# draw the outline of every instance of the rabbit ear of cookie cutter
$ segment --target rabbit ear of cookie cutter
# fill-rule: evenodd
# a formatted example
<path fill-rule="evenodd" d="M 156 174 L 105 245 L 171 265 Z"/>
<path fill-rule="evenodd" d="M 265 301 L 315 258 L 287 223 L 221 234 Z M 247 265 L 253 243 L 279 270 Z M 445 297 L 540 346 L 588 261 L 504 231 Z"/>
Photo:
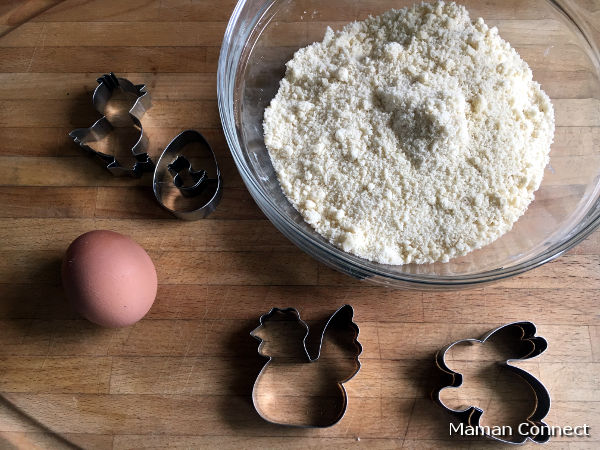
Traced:
<path fill-rule="evenodd" d="M 480 339 L 473 338 L 456 341 L 446 346 L 436 353 L 435 364 L 441 375 L 439 385 L 432 393 L 432 400 L 447 411 L 452 417 L 468 426 L 479 427 L 481 417 L 485 411 L 475 406 L 470 406 L 463 410 L 455 410 L 445 405 L 441 399 L 440 395 L 443 390 L 449 388 L 459 388 L 462 384 L 464 378 L 461 374 L 450 369 L 445 362 L 445 357 L 448 351 L 456 345 L 463 343 L 484 343 L 496 333 L 509 328 L 518 328 L 521 333 L 518 343 L 529 342 L 529 349 L 517 357 L 508 359 L 502 362 L 503 366 L 523 379 L 531 389 L 535 398 L 535 409 L 526 419 L 529 424 L 538 426 L 540 431 L 537 435 L 523 435 L 522 441 L 510 441 L 497 436 L 485 434 L 486 437 L 506 444 L 522 444 L 530 440 L 537 443 L 546 443 L 550 437 L 547 426 L 543 421 L 550 409 L 551 401 L 549 393 L 543 384 L 535 377 L 528 372 L 512 365 L 512 361 L 520 361 L 537 357 L 547 349 L 547 342 L 542 336 L 536 336 L 536 326 L 531 322 L 514 322 L 499 327 L 489 332 Z"/>
<path fill-rule="evenodd" d="M 146 92 L 144 85 L 135 85 L 126 79 L 116 77 L 112 72 L 97 79 L 98 85 L 94 91 L 92 98 L 92 102 L 96 110 L 103 116 L 89 128 L 79 128 L 70 132 L 69 136 L 83 149 L 88 153 L 98 158 L 113 175 L 139 177 L 144 173 L 154 169 L 154 165 L 146 150 L 148 146 L 148 139 L 143 130 L 141 120 L 147 110 L 152 106 L 150 94 Z M 122 166 L 114 156 L 95 150 L 90 144 L 101 140 L 108 136 L 114 129 L 105 114 L 106 107 L 115 89 L 120 89 L 124 92 L 135 95 L 136 100 L 128 113 L 134 125 L 140 132 L 140 136 L 131 149 L 132 154 L 135 160 L 133 167 L 129 168 Z"/>
<path fill-rule="evenodd" d="M 337 424 L 345 415 L 348 405 L 348 397 L 344 384 L 356 376 L 361 367 L 359 357 L 362 352 L 362 345 L 358 341 L 359 329 L 353 320 L 354 311 L 350 305 L 343 305 L 330 316 L 320 336 L 317 355 L 312 359 L 306 345 L 306 340 L 309 333 L 309 325 L 301 319 L 298 311 L 294 308 L 275 308 L 260 317 L 258 326 L 249 334 L 259 341 L 258 354 L 268 359 L 259 373 L 253 386 L 252 399 L 254 407 L 259 416 L 267 422 L 277 425 L 299 428 L 328 428 Z M 263 413 L 260 404 L 256 391 L 260 380 L 274 358 L 263 353 L 264 340 L 257 334 L 268 320 L 280 313 L 293 315 L 297 323 L 305 330 L 302 342 L 306 363 L 316 363 L 320 357 L 327 331 L 336 326 L 345 326 L 344 332 L 351 330 L 353 334 L 352 341 L 355 348 L 354 369 L 352 375 L 342 380 L 337 380 L 337 385 L 343 398 L 343 402 L 339 414 L 324 425 L 286 423 L 273 420 Z"/>
<path fill-rule="evenodd" d="M 156 199 L 162 207 L 177 217 L 184 220 L 194 220 L 203 219 L 216 209 L 222 195 L 222 178 L 215 154 L 203 135 L 194 130 L 185 130 L 175 137 L 167 146 L 160 157 L 156 165 L 153 181 L 153 189 Z M 198 141 L 211 157 L 216 171 L 216 178 L 199 177 L 194 186 L 186 187 L 178 184 L 179 177 L 173 177 L 172 165 L 176 163 L 175 171 L 178 176 L 181 164 L 186 164 L 191 171 L 191 165 L 188 159 L 182 156 L 183 150 L 187 145 Z M 177 187 L 182 195 L 189 197 L 194 195 L 201 190 L 210 181 L 216 183 L 215 190 L 210 199 L 199 208 L 191 209 L 174 209 L 167 207 L 163 199 L 163 185 L 168 184 Z M 169 172 L 169 181 L 163 181 Z M 194 173 L 199 174 L 200 171 Z"/>

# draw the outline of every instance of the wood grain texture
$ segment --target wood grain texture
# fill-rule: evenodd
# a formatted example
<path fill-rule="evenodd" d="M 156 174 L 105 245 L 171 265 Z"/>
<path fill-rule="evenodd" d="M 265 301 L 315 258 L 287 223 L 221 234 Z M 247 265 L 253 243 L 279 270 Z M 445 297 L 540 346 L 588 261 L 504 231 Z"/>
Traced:
<path fill-rule="evenodd" d="M 475 337 L 505 322 L 533 319 L 551 346 L 541 358 L 521 364 L 545 383 L 554 399 L 547 423 L 555 425 L 591 425 L 591 438 L 556 438 L 546 448 L 597 448 L 600 444 L 600 235 L 599 231 L 557 260 L 520 276 L 488 286 L 457 292 L 397 291 L 370 286 L 333 271 L 299 251 L 265 218 L 248 193 L 231 158 L 220 124 L 216 99 L 216 74 L 220 42 L 236 0 L 8 0 L 0 3 L 0 448 L 215 448 L 498 448 L 490 441 L 449 438 L 447 416 L 429 400 L 433 354 L 443 345 L 457 339 Z M 110 71 L 147 85 L 155 103 L 144 119 L 154 158 L 181 129 L 194 128 L 204 133 L 217 154 L 226 184 L 222 202 L 208 220 L 190 223 L 175 220 L 154 202 L 149 175 L 137 180 L 114 178 L 78 150 L 66 135 L 71 128 L 88 126 L 99 117 L 89 102 L 98 75 Z M 262 421 L 251 407 L 250 391 L 263 362 L 257 355 L 257 342 L 248 336 L 260 316 L 274 306 L 295 306 L 316 332 L 333 310 L 345 303 L 353 305 L 363 347 L 362 370 L 346 386 L 350 399 L 348 414 L 336 427 L 320 430 L 281 428 Z M 497 11 L 490 2 L 463 0 L 474 16 L 483 15 L 517 48 L 555 103 L 557 126 L 552 158 L 562 172 L 560 178 L 548 173 L 549 190 L 536 199 L 551 206 L 553 191 L 569 198 L 568 187 L 597 174 L 600 140 L 600 94 L 585 57 L 541 5 L 544 0 L 505 0 Z M 148 250 L 158 269 L 159 285 L 156 303 L 144 320 L 127 329 L 101 329 L 80 318 L 65 301 L 58 271 L 64 250 L 77 235 L 93 229 L 111 229 L 131 236 Z M 367 17 L 374 5 L 383 9 L 402 6 L 413 0 L 347 0 L 345 9 L 318 0 L 302 0 L 291 6 L 300 17 L 318 3 L 318 20 L 284 23 L 270 29 L 265 39 L 273 49 L 294 46 L 299 35 L 308 43 L 321 37 L 326 25 L 337 27 L 356 17 Z M 576 2 L 594 35 L 600 27 L 600 2 L 592 0 Z M 489 392 L 473 388 L 467 395 L 489 401 Z M 518 408 L 516 392 L 506 391 L 506 401 Z M 574 153 L 584 161 L 575 165 L 566 158 Z"/>

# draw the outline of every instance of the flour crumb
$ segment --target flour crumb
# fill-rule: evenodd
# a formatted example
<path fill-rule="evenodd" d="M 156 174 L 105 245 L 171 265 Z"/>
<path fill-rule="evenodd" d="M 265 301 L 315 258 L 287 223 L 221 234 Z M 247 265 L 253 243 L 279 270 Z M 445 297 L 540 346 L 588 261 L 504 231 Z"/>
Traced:
<path fill-rule="evenodd" d="M 554 111 L 549 98 L 532 78 L 532 71 L 511 46 L 499 36 L 496 27 L 488 27 L 481 18 L 472 21 L 465 7 L 440 1 L 412 6 L 348 24 L 337 33 L 328 28 L 322 41 L 298 50 L 288 64 L 278 92 L 264 114 L 265 143 L 285 196 L 316 231 L 342 250 L 379 263 L 394 264 L 444 262 L 490 243 L 508 231 L 527 208 L 540 185 L 554 135 Z"/>

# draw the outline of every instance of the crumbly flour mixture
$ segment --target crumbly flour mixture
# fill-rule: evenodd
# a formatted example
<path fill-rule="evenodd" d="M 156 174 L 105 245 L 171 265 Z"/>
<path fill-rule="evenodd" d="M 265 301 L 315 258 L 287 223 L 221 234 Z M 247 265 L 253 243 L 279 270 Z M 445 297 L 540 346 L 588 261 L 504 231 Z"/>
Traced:
<path fill-rule="evenodd" d="M 513 48 L 480 18 L 472 22 L 465 7 L 441 1 L 388 12 L 361 22 L 350 23 L 337 33 L 328 28 L 323 41 L 299 50 L 288 64 L 285 77 L 264 116 L 265 142 L 284 193 L 313 228 L 341 249 L 367 259 L 388 264 L 443 262 L 492 242 L 507 231 L 526 210 L 542 180 L 554 133 L 554 112 L 549 98 L 532 79 L 532 71 Z"/>

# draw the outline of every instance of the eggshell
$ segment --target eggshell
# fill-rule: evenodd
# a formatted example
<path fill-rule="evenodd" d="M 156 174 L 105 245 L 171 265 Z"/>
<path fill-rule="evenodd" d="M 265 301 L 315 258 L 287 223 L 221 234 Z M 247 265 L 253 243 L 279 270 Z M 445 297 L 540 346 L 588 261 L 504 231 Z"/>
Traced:
<path fill-rule="evenodd" d="M 67 297 L 78 312 L 93 323 L 108 327 L 121 327 L 130 325 L 140 320 L 150 309 L 155 299 L 157 290 L 157 277 L 154 265 L 150 257 L 142 247 L 130 238 L 112 231 L 98 230 L 83 234 L 73 241 L 67 250 L 62 267 L 62 278 Z"/>

